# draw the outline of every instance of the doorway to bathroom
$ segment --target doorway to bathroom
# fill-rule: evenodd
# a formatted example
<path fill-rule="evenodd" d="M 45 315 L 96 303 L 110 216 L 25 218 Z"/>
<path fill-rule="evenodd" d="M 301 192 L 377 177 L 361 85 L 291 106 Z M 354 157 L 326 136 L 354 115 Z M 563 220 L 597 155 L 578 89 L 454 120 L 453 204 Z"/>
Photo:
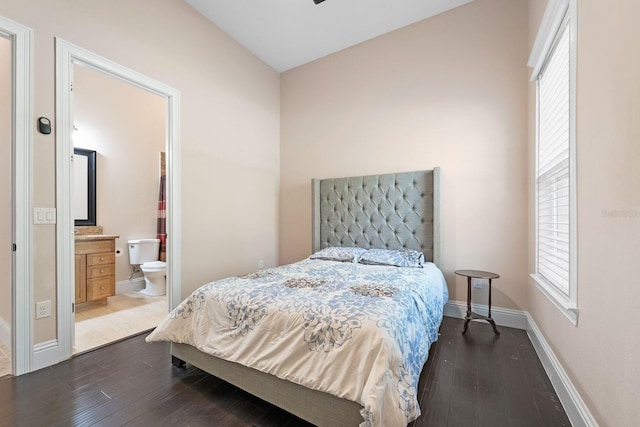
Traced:
<path fill-rule="evenodd" d="M 74 172 L 78 166 L 75 161 L 73 142 L 85 144 L 92 131 L 90 124 L 84 129 L 75 114 L 76 90 L 74 75 L 82 66 L 97 73 L 101 77 L 106 77 L 158 96 L 163 102 L 163 145 L 166 156 L 166 270 L 166 293 L 163 314 L 181 302 L 180 269 L 181 265 L 180 230 L 180 92 L 158 81 L 56 37 L 56 115 L 57 119 L 56 148 L 57 228 L 58 336 L 57 342 L 46 350 L 49 364 L 66 359 L 82 351 L 73 348 L 76 329 L 75 279 L 84 272 L 89 276 L 89 266 L 101 270 L 98 282 L 86 288 L 85 292 L 94 292 L 105 302 L 117 301 L 115 276 L 105 280 L 111 268 L 116 275 L 120 265 L 129 268 L 126 226 L 138 220 L 133 217 L 140 214 L 152 220 L 151 237 L 157 237 L 159 181 L 159 155 L 138 154 L 134 151 L 140 135 L 132 129 L 125 155 L 117 157 L 117 162 L 122 162 L 114 176 L 103 178 L 102 183 L 117 189 L 117 197 L 109 202 L 109 208 L 126 213 L 126 219 L 119 228 L 90 231 L 106 234 L 96 248 L 78 254 L 75 249 L 77 237 L 74 225 Z M 142 177 L 144 169 L 154 169 L 156 185 L 150 196 L 139 194 L 134 196 L 153 199 L 153 207 L 139 211 L 127 210 L 125 197 Z M 140 110 L 130 110 L 127 100 L 113 108 L 128 110 L 143 126 L 159 126 L 157 122 L 146 122 L 145 106 Z M 85 150 L 95 153 L 95 169 L 99 171 L 102 164 L 116 159 L 113 147 L 107 147 L 101 157 L 97 150 Z M 143 287 L 140 277 L 129 274 L 125 280 L 116 280 L 119 285 Z M 101 225 L 100 213 L 103 203 L 96 182 L 96 227 Z M 141 330 L 146 330 L 153 326 L 140 326 L 151 316 L 140 314 L 128 322 L 135 325 Z M 96 102 L 109 104 L 114 94 L 107 90 Z M 116 337 L 110 336 L 108 341 L 92 346 L 93 348 L 124 338 L 121 333 Z M 73 253 L 86 256 L 86 266 L 78 262 Z M 93 295 L 87 296 L 87 307 L 98 304 Z M 148 232 L 137 228 L 135 238 L 146 238 L 137 233 Z M 115 122 L 106 120 L 104 126 L 118 126 Z M 88 239 L 99 241 L 99 235 Z M 91 334 L 98 334 L 97 330 L 91 329 Z M 134 171 L 126 178 L 122 178 L 130 171 Z M 110 136 L 111 141 L 120 136 Z"/>
<path fill-rule="evenodd" d="M 72 354 L 81 353 L 153 328 L 159 324 L 168 311 L 165 278 L 166 247 L 160 244 L 166 237 L 165 197 L 166 165 L 166 100 L 160 96 L 109 75 L 99 70 L 78 63 L 73 65 L 72 117 L 73 123 L 72 141 L 74 150 L 72 203 L 74 216 L 75 290 L 75 339 Z M 140 260 L 129 261 L 133 246 L 129 242 L 140 240 L 150 241 L 152 249 L 143 262 L 156 262 L 162 271 L 152 279 Z"/>

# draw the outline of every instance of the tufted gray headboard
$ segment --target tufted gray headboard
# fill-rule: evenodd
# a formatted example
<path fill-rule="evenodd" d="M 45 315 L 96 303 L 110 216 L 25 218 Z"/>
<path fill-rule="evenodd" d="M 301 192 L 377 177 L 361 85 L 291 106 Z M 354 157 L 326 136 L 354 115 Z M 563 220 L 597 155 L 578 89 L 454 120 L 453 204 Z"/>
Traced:
<path fill-rule="evenodd" d="M 439 265 L 440 261 L 440 168 L 431 170 L 322 180 L 312 179 L 312 238 L 313 252 L 328 246 L 353 246 L 367 248 L 411 249 L 422 251 L 426 260 Z"/>

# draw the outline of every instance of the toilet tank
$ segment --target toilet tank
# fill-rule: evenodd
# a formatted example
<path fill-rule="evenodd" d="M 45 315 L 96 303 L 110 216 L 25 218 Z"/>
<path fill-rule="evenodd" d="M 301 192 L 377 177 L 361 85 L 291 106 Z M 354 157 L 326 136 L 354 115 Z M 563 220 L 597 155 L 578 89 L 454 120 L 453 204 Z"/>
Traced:
<path fill-rule="evenodd" d="M 146 262 L 154 261 L 158 261 L 160 240 L 158 239 L 138 239 L 134 240 L 128 240 L 129 256 L 131 265 L 140 265 Z"/>

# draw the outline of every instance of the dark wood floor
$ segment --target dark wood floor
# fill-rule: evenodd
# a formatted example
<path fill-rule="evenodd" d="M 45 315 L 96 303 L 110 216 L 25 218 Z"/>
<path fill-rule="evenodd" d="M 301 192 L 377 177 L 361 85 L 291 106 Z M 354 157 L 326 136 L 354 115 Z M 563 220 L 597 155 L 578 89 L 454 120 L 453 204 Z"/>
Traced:
<path fill-rule="evenodd" d="M 11 377 L 0 379 L 0 426 L 181 426 L 308 426 L 305 422 L 193 367 L 181 371 L 170 364 L 169 345 L 162 343 L 146 344 L 142 335 L 82 355 L 49 368 L 15 378 Z M 420 380 L 419 397 L 423 415 L 410 425 L 414 427 L 435 426 L 518 426 L 571 426 L 524 330 L 500 327 L 501 335 L 495 338 L 488 324 L 472 323 L 466 336 L 461 336 L 462 320 L 445 317 L 440 339 L 432 348 Z"/>

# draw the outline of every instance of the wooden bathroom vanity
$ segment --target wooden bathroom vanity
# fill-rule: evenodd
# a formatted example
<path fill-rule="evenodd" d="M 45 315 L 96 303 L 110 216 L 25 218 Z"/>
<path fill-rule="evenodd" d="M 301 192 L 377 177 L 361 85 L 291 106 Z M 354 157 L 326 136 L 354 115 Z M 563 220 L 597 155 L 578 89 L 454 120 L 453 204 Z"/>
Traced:
<path fill-rule="evenodd" d="M 102 300 L 106 301 L 107 297 L 115 295 L 115 239 L 120 236 L 99 234 L 89 235 L 75 234 L 75 304 Z"/>

